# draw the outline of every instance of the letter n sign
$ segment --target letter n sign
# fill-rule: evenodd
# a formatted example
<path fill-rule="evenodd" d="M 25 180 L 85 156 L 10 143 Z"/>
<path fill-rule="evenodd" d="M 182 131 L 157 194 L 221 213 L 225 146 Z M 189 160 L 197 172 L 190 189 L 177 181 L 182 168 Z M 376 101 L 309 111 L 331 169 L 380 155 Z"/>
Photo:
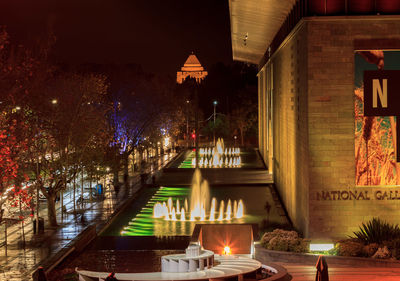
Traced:
<path fill-rule="evenodd" d="M 400 125 L 398 125 L 400 121 L 400 70 L 379 70 L 375 71 L 364 71 L 364 116 L 396 116 L 396 143 L 400 138 Z M 400 163 L 400 146 L 396 144 L 396 161 Z"/>

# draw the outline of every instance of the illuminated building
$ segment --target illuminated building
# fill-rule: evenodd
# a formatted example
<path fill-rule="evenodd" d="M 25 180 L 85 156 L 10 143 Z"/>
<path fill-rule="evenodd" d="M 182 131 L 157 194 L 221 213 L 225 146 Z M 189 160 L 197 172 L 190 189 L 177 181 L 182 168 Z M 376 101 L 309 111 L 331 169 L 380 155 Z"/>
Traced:
<path fill-rule="evenodd" d="M 400 5 L 398 1 L 380 0 L 371 1 L 343 0 L 322 0 L 276 1 L 260 0 L 238 1 L 229 0 L 233 59 L 258 64 L 259 98 L 259 145 L 260 151 L 273 176 L 275 186 L 294 226 L 302 231 L 306 237 L 316 240 L 343 238 L 357 230 L 361 223 L 377 217 L 392 223 L 400 223 L 400 169 L 400 163 L 396 161 L 396 142 L 396 123 L 393 116 L 379 117 L 364 116 L 364 86 L 365 70 L 400 70 Z M 384 79 L 378 81 L 377 91 L 381 102 L 385 103 L 385 83 Z M 386 83 L 393 85 L 397 82 L 389 78 Z M 388 96 L 392 96 L 388 85 Z"/>
<path fill-rule="evenodd" d="M 188 76 L 191 78 L 195 78 L 198 83 L 200 83 L 208 74 L 208 72 L 204 70 L 204 69 L 197 58 L 192 52 L 187 59 L 180 71 L 177 72 L 177 83 L 181 84 Z"/>

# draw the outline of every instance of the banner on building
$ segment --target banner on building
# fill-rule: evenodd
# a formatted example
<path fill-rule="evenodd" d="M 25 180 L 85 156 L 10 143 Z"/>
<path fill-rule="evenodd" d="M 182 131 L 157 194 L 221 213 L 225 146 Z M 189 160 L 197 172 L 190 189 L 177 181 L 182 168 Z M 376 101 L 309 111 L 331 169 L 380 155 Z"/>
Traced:
<path fill-rule="evenodd" d="M 400 185 L 400 146 L 397 146 L 396 140 L 400 140 L 400 123 L 397 128 L 396 123 L 397 116 L 400 116 L 400 51 L 369 50 L 371 51 L 358 51 L 355 55 L 355 166 L 355 182 L 357 186 L 387 186 Z"/>

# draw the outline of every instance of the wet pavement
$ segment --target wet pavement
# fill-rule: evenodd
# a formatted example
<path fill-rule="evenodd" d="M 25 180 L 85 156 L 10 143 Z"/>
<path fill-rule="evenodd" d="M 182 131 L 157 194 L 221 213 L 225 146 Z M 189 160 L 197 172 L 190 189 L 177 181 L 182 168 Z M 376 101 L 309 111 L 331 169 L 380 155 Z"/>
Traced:
<path fill-rule="evenodd" d="M 115 210 L 130 198 L 141 188 L 140 175 L 136 174 L 131 179 L 129 187 L 123 186 L 117 195 L 113 187 L 107 187 L 104 192 L 104 200 L 90 202 L 86 202 L 80 211 L 73 213 L 73 201 L 68 194 L 64 197 L 64 203 L 67 208 L 67 212 L 61 218 L 60 201 L 56 205 L 58 215 L 57 220 L 60 227 L 54 228 L 48 227 L 46 203 L 41 204 L 41 210 L 39 215 L 45 219 L 45 232 L 36 236 L 33 232 L 33 226 L 32 219 L 28 218 L 24 220 L 25 248 L 21 242 L 21 222 L 8 227 L 7 232 L 7 256 L 5 247 L 0 247 L 0 280 L 9 280 L 13 281 L 22 280 L 31 280 L 31 274 L 38 266 L 56 254 L 68 244 L 90 224 L 101 224 L 106 222 L 111 217 Z M 154 173 L 175 155 L 170 154 L 156 160 L 149 165 L 146 172 Z M 1 229 L 0 243 L 4 240 L 4 230 Z"/>

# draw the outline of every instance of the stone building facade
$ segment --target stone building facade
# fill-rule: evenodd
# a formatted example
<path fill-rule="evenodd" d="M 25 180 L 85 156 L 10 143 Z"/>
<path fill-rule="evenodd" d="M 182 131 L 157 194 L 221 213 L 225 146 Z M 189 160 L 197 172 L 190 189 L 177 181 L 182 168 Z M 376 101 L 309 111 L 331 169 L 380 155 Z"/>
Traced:
<path fill-rule="evenodd" d="M 274 178 L 274 182 L 294 226 L 314 241 L 326 242 L 342 238 L 352 234 L 360 225 L 374 217 L 378 217 L 392 223 L 400 223 L 400 185 L 361 185 L 356 182 L 356 163 L 355 158 L 358 139 L 355 135 L 355 56 L 358 51 L 373 50 L 398 50 L 400 46 L 400 15 L 374 15 L 310 16 L 310 11 L 294 6 L 283 25 L 289 21 L 291 26 L 283 37 L 280 29 L 274 37 L 281 36 L 280 40 L 271 40 L 259 62 L 259 149 Z M 310 7 L 310 1 L 298 1 L 296 5 L 300 5 L 304 2 Z M 396 135 L 388 135 L 396 144 Z M 373 172 L 372 167 L 366 167 Z"/>

